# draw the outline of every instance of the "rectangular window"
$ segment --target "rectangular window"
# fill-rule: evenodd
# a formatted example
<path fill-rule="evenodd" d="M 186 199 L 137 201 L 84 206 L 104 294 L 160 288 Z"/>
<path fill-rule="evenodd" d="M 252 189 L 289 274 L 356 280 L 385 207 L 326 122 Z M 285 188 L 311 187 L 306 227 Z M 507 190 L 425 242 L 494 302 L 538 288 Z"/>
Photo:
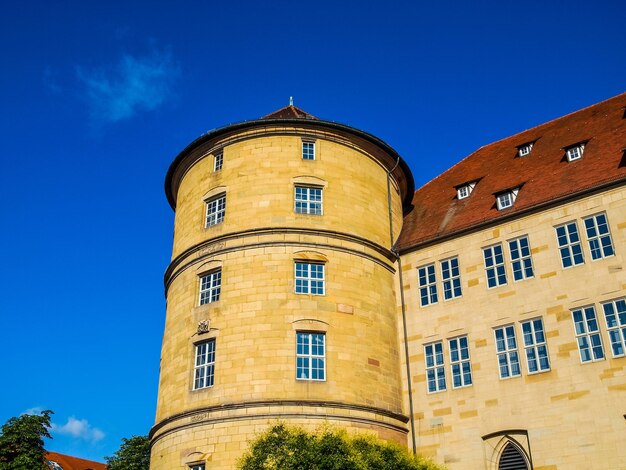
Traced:
<path fill-rule="evenodd" d="M 302 214 L 321 215 L 323 207 L 322 192 L 322 188 L 305 186 L 295 186 L 295 212 Z"/>
<path fill-rule="evenodd" d="M 218 171 L 222 170 L 223 164 L 223 153 L 221 152 L 214 155 L 214 172 L 218 172 Z"/>
<path fill-rule="evenodd" d="M 567 149 L 566 152 L 567 159 L 569 162 L 580 159 L 582 156 L 584 150 L 584 146 L 583 144 L 579 144 L 579 145 L 574 146 Z"/>
<path fill-rule="evenodd" d="M 511 190 L 498 195 L 496 200 L 497 204 L 497 209 L 502 210 L 513 206 L 515 200 L 517 195 L 518 190 Z"/>
<path fill-rule="evenodd" d="M 448 300 L 462 296 L 460 274 L 458 258 L 454 257 L 447 260 L 441 261 L 441 268 L 444 293 L 444 299 Z"/>
<path fill-rule="evenodd" d="M 449 348 L 453 388 L 456 388 L 468 386 L 472 384 L 472 380 L 471 369 L 467 336 L 460 336 L 462 337 L 454 338 L 449 340 Z"/>
<path fill-rule="evenodd" d="M 535 319 L 521 323 L 528 370 L 529 374 L 547 371 L 550 370 L 550 366 L 542 319 Z"/>
<path fill-rule="evenodd" d="M 305 160 L 315 160 L 315 143 L 313 142 L 303 141 L 302 144 L 302 159 Z"/>
<path fill-rule="evenodd" d="M 593 260 L 609 257 L 614 255 L 614 252 L 606 215 L 602 213 L 583 219 L 591 254 Z"/>
<path fill-rule="evenodd" d="M 431 264 L 424 266 L 418 268 L 418 277 L 420 296 L 420 306 L 426 306 L 432 304 L 437 303 L 438 299 L 435 272 L 435 264 Z"/>
<path fill-rule="evenodd" d="M 559 250 L 563 267 L 566 268 L 576 265 L 584 264 L 584 259 L 576 222 L 574 221 L 555 228 L 558 242 Z"/>
<path fill-rule="evenodd" d="M 210 199 L 206 202 L 206 216 L 205 227 L 213 226 L 223 221 L 225 216 L 225 202 L 226 198 L 225 193 L 214 198 Z"/>
<path fill-rule="evenodd" d="M 508 241 L 509 245 L 511 259 L 511 263 L 514 279 L 516 281 L 532 278 L 534 276 L 532 262 L 531 254 L 528 237 L 524 236 L 513 240 Z"/>
<path fill-rule="evenodd" d="M 299 380 L 325 381 L 325 333 L 320 333 L 297 332 L 296 359 L 296 378 Z"/>
<path fill-rule="evenodd" d="M 200 277 L 200 281 L 199 304 L 202 305 L 218 301 L 220 297 L 221 289 L 221 270 L 216 270 Z"/>
<path fill-rule="evenodd" d="M 589 306 L 578 309 L 572 310 L 573 319 L 580 357 L 582 363 L 600 360 L 604 359 L 604 352 L 594 306 Z"/>
<path fill-rule="evenodd" d="M 205 464 L 194 464 L 189 467 L 190 470 L 205 470 Z"/>
<path fill-rule="evenodd" d="M 521 375 L 521 370 L 519 364 L 519 359 L 515 333 L 515 329 L 513 325 L 508 325 L 510 326 L 501 327 L 494 330 L 500 378 L 507 378 Z"/>
<path fill-rule="evenodd" d="M 500 244 L 489 247 L 483 249 L 488 286 L 489 288 L 496 287 L 507 284 L 502 245 Z"/>
<path fill-rule="evenodd" d="M 607 330 L 610 339 L 613 357 L 618 357 L 626 355 L 626 299 L 620 299 L 602 304 L 605 315 Z"/>
<path fill-rule="evenodd" d="M 428 391 L 430 393 L 446 390 L 446 386 L 443 351 L 443 342 L 437 342 L 424 346 L 426 371 Z"/>
<path fill-rule="evenodd" d="M 518 155 L 519 157 L 523 157 L 529 155 L 532 149 L 533 145 L 533 143 L 528 143 L 518 147 Z"/>
<path fill-rule="evenodd" d="M 298 294 L 302 294 L 325 295 L 324 264 L 317 263 L 295 262 L 295 292 Z"/>
<path fill-rule="evenodd" d="M 205 388 L 213 386 L 214 382 L 215 354 L 215 339 L 210 340 L 196 345 L 195 363 L 194 372 L 194 390 Z"/>

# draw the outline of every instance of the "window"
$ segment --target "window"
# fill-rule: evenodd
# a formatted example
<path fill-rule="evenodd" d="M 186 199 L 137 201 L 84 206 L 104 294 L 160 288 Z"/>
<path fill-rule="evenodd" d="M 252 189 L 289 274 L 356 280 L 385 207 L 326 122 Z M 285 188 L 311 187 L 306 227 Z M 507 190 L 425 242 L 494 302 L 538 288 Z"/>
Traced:
<path fill-rule="evenodd" d="M 471 368 L 467 336 L 461 336 L 461 337 L 450 339 L 449 343 L 453 389 L 456 388 L 468 386 L 472 384 Z"/>
<path fill-rule="evenodd" d="M 567 159 L 569 162 L 580 159 L 582 157 L 584 150 L 584 144 L 578 144 L 576 145 L 566 149 L 566 155 Z"/>
<path fill-rule="evenodd" d="M 576 265 L 584 264 L 584 259 L 576 222 L 574 221 L 569 223 L 556 227 L 556 234 L 563 267 L 566 268 Z"/>
<path fill-rule="evenodd" d="M 516 281 L 522 280 L 534 277 L 531 254 L 528 238 L 527 236 L 508 241 L 511 259 L 511 263 L 514 279 Z"/>
<path fill-rule="evenodd" d="M 505 445 L 505 446 L 499 459 L 498 470 L 528 470 L 528 466 L 521 450 L 517 446 L 510 442 Z"/>
<path fill-rule="evenodd" d="M 443 351 L 443 342 L 437 342 L 424 346 L 426 371 L 428 392 L 431 393 L 446 390 L 446 386 Z"/>
<path fill-rule="evenodd" d="M 196 390 L 213 386 L 214 382 L 215 352 L 215 339 L 210 340 L 196 345 L 195 363 L 194 372 L 194 390 Z"/>
<path fill-rule="evenodd" d="M 323 202 L 322 199 L 322 188 L 318 187 L 300 186 L 295 186 L 295 213 L 306 214 L 321 215 Z"/>
<path fill-rule="evenodd" d="M 476 184 L 474 181 L 473 183 L 469 183 L 464 185 L 457 188 L 457 196 L 458 200 L 466 198 L 470 195 Z"/>
<path fill-rule="evenodd" d="M 207 200 L 206 205 L 206 218 L 205 227 L 213 226 L 223 221 L 225 216 L 225 204 L 226 198 L 225 194 L 223 194 Z"/>
<path fill-rule="evenodd" d="M 489 288 L 496 287 L 507 284 L 502 245 L 500 244 L 489 247 L 483 249 L 488 286 Z"/>
<path fill-rule="evenodd" d="M 297 332 L 296 359 L 296 378 L 299 380 L 325 381 L 325 334 L 321 333 Z"/>
<path fill-rule="evenodd" d="M 457 256 L 441 262 L 441 268 L 443 283 L 444 299 L 448 300 L 462 296 L 461 286 L 459 265 Z"/>
<path fill-rule="evenodd" d="M 221 287 L 221 270 L 217 270 L 201 276 L 200 279 L 200 283 L 199 304 L 202 305 L 218 301 L 220 297 Z"/>
<path fill-rule="evenodd" d="M 617 357 L 626 355 L 626 299 L 620 299 L 602 304 L 605 315 L 607 330 L 611 344 L 613 357 Z"/>
<path fill-rule="evenodd" d="M 502 210 L 513 206 L 517 195 L 519 191 L 518 189 L 514 189 L 498 194 L 496 198 L 497 206 L 497 210 Z"/>
<path fill-rule="evenodd" d="M 533 146 L 533 143 L 528 143 L 518 147 L 518 156 L 520 157 L 524 157 L 530 154 Z"/>
<path fill-rule="evenodd" d="M 205 464 L 193 464 L 188 468 L 191 470 L 205 470 Z"/>
<path fill-rule="evenodd" d="M 593 260 L 609 257 L 614 255 L 614 252 L 606 215 L 602 213 L 583 219 L 591 254 Z"/>
<path fill-rule="evenodd" d="M 521 375 L 521 370 L 519 364 L 519 359 L 515 333 L 515 329 L 513 325 L 508 325 L 508 326 L 497 328 L 494 330 L 500 378 L 507 378 Z"/>
<path fill-rule="evenodd" d="M 437 303 L 438 299 L 434 264 L 431 264 L 418 268 L 418 276 L 420 295 L 420 306 L 426 306 L 432 304 Z"/>
<path fill-rule="evenodd" d="M 223 152 L 220 152 L 215 154 L 214 159 L 214 172 L 218 172 L 218 171 L 222 170 L 223 164 Z"/>
<path fill-rule="evenodd" d="M 604 359 L 604 352 L 600 335 L 594 305 L 574 310 L 572 312 L 575 330 L 580 355 L 582 363 L 600 360 Z"/>
<path fill-rule="evenodd" d="M 295 292 L 298 294 L 302 294 L 325 295 L 324 264 L 318 263 L 296 262 L 295 265 Z"/>
<path fill-rule="evenodd" d="M 528 370 L 529 374 L 546 371 L 550 369 L 549 359 L 543 326 L 542 319 L 535 319 L 521 323 Z"/>
<path fill-rule="evenodd" d="M 305 160 L 315 160 L 315 142 L 306 141 L 302 141 L 302 159 Z"/>

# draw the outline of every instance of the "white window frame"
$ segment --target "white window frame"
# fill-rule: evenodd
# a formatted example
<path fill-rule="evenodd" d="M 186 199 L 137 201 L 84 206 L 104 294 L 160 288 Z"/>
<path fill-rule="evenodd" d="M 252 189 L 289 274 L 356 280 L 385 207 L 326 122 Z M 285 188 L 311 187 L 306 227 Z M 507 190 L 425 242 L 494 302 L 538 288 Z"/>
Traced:
<path fill-rule="evenodd" d="M 205 227 L 206 228 L 216 225 L 224 221 L 225 216 L 226 204 L 226 193 L 222 193 L 205 201 L 206 206 Z"/>
<path fill-rule="evenodd" d="M 531 153 L 534 143 L 527 143 L 518 147 L 518 157 L 523 157 L 527 156 Z"/>
<path fill-rule="evenodd" d="M 611 346 L 611 350 L 613 358 L 626 356 L 626 298 L 622 298 L 602 303 L 609 340 Z"/>
<path fill-rule="evenodd" d="M 463 335 L 455 338 L 448 339 L 449 354 L 452 386 L 454 389 L 459 388 L 468 387 L 473 384 L 469 347 L 469 343 L 467 335 Z"/>
<path fill-rule="evenodd" d="M 496 196 L 497 210 L 503 210 L 512 207 L 514 204 L 519 191 L 519 187 L 515 189 L 512 189 L 501 193 Z"/>
<path fill-rule="evenodd" d="M 326 381 L 326 334 L 321 332 L 296 331 L 296 380 L 307 381 L 316 381 L 321 382 Z M 316 339 L 321 338 L 321 344 L 314 344 Z M 313 377 L 317 371 L 317 378 Z"/>
<path fill-rule="evenodd" d="M 591 256 L 592 261 L 598 260 L 614 256 L 615 252 L 609 225 L 606 213 L 601 213 L 583 218 L 583 222 Z"/>
<path fill-rule="evenodd" d="M 521 324 L 523 341 L 526 359 L 527 371 L 529 375 L 550 371 L 550 361 L 546 338 L 545 330 L 542 318 L 536 318 L 520 322 Z M 536 363 L 536 370 L 531 370 L 531 362 Z M 541 362 L 544 358 L 544 363 Z"/>
<path fill-rule="evenodd" d="M 222 153 L 221 151 L 214 154 L 214 172 L 218 172 L 222 170 L 223 166 L 223 151 Z"/>
<path fill-rule="evenodd" d="M 296 260 L 294 263 L 294 290 L 296 294 L 315 295 L 325 295 L 325 264 L 320 262 L 313 262 Z"/>
<path fill-rule="evenodd" d="M 300 184 L 294 186 L 294 210 L 296 214 L 317 215 L 323 215 L 323 187 L 306 185 L 298 185 Z M 317 197 L 319 194 L 319 200 Z"/>
<path fill-rule="evenodd" d="M 581 143 L 570 147 L 566 149 L 566 155 L 568 162 L 570 162 L 578 160 L 582 158 L 584 152 L 585 144 Z"/>
<path fill-rule="evenodd" d="M 444 300 L 451 300 L 462 296 L 462 289 L 460 275 L 460 267 L 458 259 L 458 255 L 444 260 L 440 261 L 440 267 L 441 271 Z M 456 266 L 452 265 L 456 264 Z"/>
<path fill-rule="evenodd" d="M 559 252 L 563 269 L 567 269 L 573 267 L 584 264 L 585 262 L 580 233 L 578 229 L 577 223 L 575 220 L 556 226 L 555 229 Z M 570 260 L 570 264 L 567 267 L 565 261 L 566 259 Z M 580 261 L 576 262 L 576 256 L 580 254 Z M 563 234 L 559 234 L 559 229 L 563 229 Z"/>
<path fill-rule="evenodd" d="M 470 195 L 474 188 L 476 184 L 477 183 L 473 182 L 464 185 L 460 187 L 458 187 L 457 192 L 457 198 L 460 200 L 464 199 L 470 196 Z"/>
<path fill-rule="evenodd" d="M 308 140 L 302 140 L 302 159 L 306 161 L 311 161 L 316 160 L 316 142 Z"/>
<path fill-rule="evenodd" d="M 513 277 L 514 282 L 520 281 L 532 278 L 534 277 L 534 271 L 532 259 L 532 255 L 528 236 L 526 235 L 508 241 L 510 260 Z"/>
<path fill-rule="evenodd" d="M 423 307 L 438 303 L 438 297 L 435 268 L 435 264 L 431 263 L 417 268 L 420 299 L 420 306 Z"/>
<path fill-rule="evenodd" d="M 572 315 L 572 319 L 574 323 L 574 330 L 577 342 L 579 353 L 581 363 L 587 363 L 605 360 L 606 356 L 604 350 L 602 339 L 599 327 L 599 323 L 594 305 L 571 309 Z M 576 320 L 576 313 L 580 314 L 580 321 Z M 584 358 L 583 351 L 587 351 L 587 358 Z M 598 351 L 601 355 L 597 355 Z"/>
<path fill-rule="evenodd" d="M 507 379 L 521 376 L 521 366 L 519 362 L 519 355 L 516 334 L 514 325 L 510 324 L 495 328 L 494 333 L 497 359 L 500 379 Z M 499 333 L 501 337 L 499 339 Z"/>
<path fill-rule="evenodd" d="M 221 273 L 221 269 L 217 269 L 204 274 L 199 277 L 199 296 L 198 305 L 205 305 L 219 301 L 221 293 L 221 284 L 222 278 Z"/>
<path fill-rule="evenodd" d="M 443 341 L 438 341 L 424 345 L 424 354 L 426 377 L 427 393 L 435 393 L 447 390 L 446 384 L 443 345 Z"/>
<path fill-rule="evenodd" d="M 199 390 L 209 388 L 214 385 L 215 373 L 215 365 L 216 343 L 215 337 L 211 339 L 195 344 L 194 367 L 194 373 L 193 390 Z"/>
<path fill-rule="evenodd" d="M 487 285 L 489 289 L 496 288 L 507 284 L 507 277 L 505 264 L 504 251 L 501 243 L 483 248 L 483 252 Z M 494 285 L 490 285 L 490 278 L 494 279 Z M 495 252 L 499 249 L 499 255 Z M 498 255 L 502 259 L 498 261 Z"/>

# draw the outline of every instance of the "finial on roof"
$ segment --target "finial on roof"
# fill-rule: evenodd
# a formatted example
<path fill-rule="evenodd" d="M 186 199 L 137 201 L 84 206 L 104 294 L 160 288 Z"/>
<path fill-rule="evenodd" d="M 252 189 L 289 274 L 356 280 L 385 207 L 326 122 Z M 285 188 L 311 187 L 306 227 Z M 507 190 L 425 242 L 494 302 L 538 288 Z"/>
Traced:
<path fill-rule="evenodd" d="M 290 96 L 289 103 L 290 106 L 293 106 L 293 98 L 294 97 Z"/>

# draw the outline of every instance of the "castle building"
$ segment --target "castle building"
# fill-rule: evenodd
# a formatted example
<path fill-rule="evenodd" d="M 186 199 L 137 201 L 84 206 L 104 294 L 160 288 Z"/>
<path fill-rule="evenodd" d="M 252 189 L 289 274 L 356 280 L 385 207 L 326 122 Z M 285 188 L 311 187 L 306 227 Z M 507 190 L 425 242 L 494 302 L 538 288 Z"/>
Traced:
<path fill-rule="evenodd" d="M 626 98 L 624 94 L 483 147 L 416 191 L 408 164 L 387 144 L 371 134 L 334 122 L 320 120 L 292 105 L 261 118 L 217 129 L 197 138 L 175 158 L 166 177 L 166 195 L 176 214 L 172 260 L 165 274 L 167 306 L 156 421 L 152 431 L 152 469 L 232 469 L 255 435 L 277 420 L 313 429 L 325 421 L 351 430 L 372 432 L 445 464 L 450 469 L 521 470 L 626 469 L 626 447 L 622 445 L 626 429 L 626 276 L 623 269 L 626 246 Z"/>

